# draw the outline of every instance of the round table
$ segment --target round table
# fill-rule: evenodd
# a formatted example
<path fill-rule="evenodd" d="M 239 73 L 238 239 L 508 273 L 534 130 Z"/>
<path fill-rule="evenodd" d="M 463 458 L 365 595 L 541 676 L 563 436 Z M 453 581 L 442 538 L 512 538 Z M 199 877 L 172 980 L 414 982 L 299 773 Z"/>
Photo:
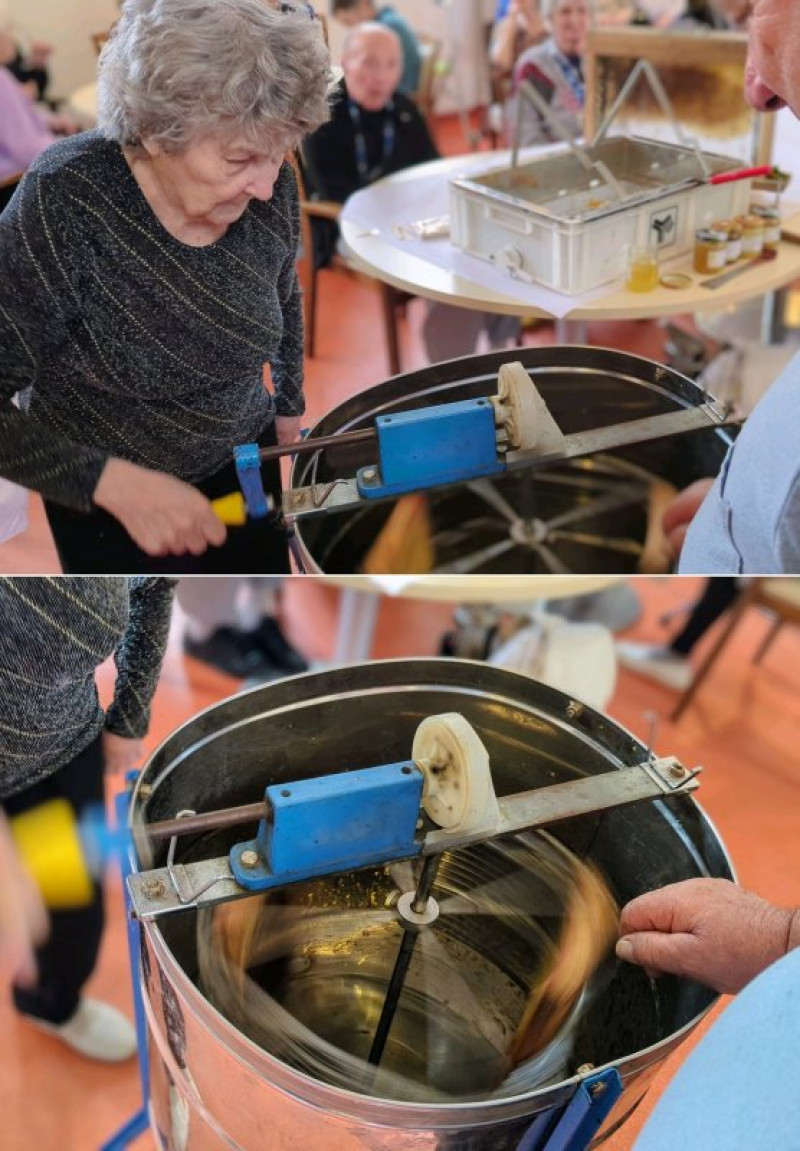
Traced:
<path fill-rule="evenodd" d="M 561 576 L 557 575 L 501 576 L 497 575 L 401 577 L 357 575 L 353 576 L 325 576 L 325 583 L 343 588 L 334 659 L 336 665 L 366 660 L 370 655 L 382 595 L 441 602 L 512 605 L 521 602 L 584 595 L 604 590 L 619 583 L 621 577 L 598 575 Z"/>
<path fill-rule="evenodd" d="M 483 284 L 479 278 L 482 260 L 474 259 L 475 279 L 447 270 L 417 254 L 403 251 L 396 241 L 388 239 L 394 220 L 385 212 L 386 227 L 365 228 L 350 218 L 346 204 L 340 220 L 341 235 L 351 259 L 361 271 L 412 294 L 466 308 L 520 316 L 549 316 L 554 313 Z M 702 288 L 700 279 L 692 271 L 692 254 L 669 261 L 669 271 L 687 271 L 692 277 L 692 285 L 685 289 L 658 288 L 648 293 L 635 293 L 613 285 L 596 297 L 562 313 L 565 321 L 648 319 L 722 309 L 757 296 L 765 296 L 800 277 L 800 244 L 781 243 L 776 260 L 753 267 L 727 284 L 713 290 Z M 372 217 L 380 217 L 382 204 L 397 204 L 398 192 L 412 189 L 415 182 L 434 177 L 443 184 L 478 165 L 488 169 L 508 161 L 510 152 L 497 152 L 435 160 L 386 177 L 358 194 Z M 784 221 L 785 226 L 800 230 L 800 214 Z"/>

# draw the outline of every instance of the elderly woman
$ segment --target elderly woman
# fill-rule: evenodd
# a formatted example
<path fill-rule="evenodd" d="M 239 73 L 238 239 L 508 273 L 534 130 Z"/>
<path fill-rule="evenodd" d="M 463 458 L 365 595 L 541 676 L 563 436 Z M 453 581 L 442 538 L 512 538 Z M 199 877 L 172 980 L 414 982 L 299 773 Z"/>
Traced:
<path fill-rule="evenodd" d="M 169 633 L 173 592 L 171 580 L 155 578 L 5 578 L 0 578 L 0 695 L 3 701 L 0 746 L 0 983 L 14 981 L 14 1001 L 18 1012 L 86 1057 L 113 1062 L 131 1057 L 137 1045 L 131 1024 L 115 1009 L 84 995 L 84 989 L 97 961 L 104 921 L 102 888 L 96 884 L 86 890 L 83 905 L 53 910 L 48 927 L 41 901 L 13 853 L 4 816 L 21 817 L 53 800 L 67 801 L 77 816 L 103 801 L 103 772 L 123 773 L 136 767 L 142 759 L 151 710 Z M 113 698 L 106 710 L 100 704 L 95 683 L 95 670 L 112 655 L 117 669 Z"/>
<path fill-rule="evenodd" d="M 70 572 L 203 571 L 287 571 L 285 535 L 265 520 L 226 530 L 209 501 L 237 489 L 231 451 L 239 442 L 290 443 L 297 438 L 303 406 L 301 304 L 295 269 L 299 223 L 296 185 L 285 153 L 328 118 L 329 59 L 320 29 L 301 5 L 273 8 L 259 0 L 125 0 L 99 71 L 99 130 L 52 146 L 34 165 L 0 221 L 0 331 L 3 408 L 0 418 L 0 474 L 43 494 L 62 564 Z M 280 487 L 276 465 L 264 478 L 272 491 Z M 23 412 L 11 406 L 13 393 L 22 393 Z M 271 368 L 272 394 L 265 385 L 265 364 Z"/>
<path fill-rule="evenodd" d="M 518 126 L 519 142 L 522 146 L 548 143 L 562 139 L 547 119 L 530 103 L 523 98 L 519 88 L 524 82 L 533 86 L 569 134 L 574 137 L 583 135 L 583 114 L 585 95 L 582 60 L 589 23 L 589 0 L 551 0 L 542 6 L 551 35 L 544 43 L 530 48 L 519 57 L 513 72 L 512 92 L 507 111 L 508 134 L 513 138 Z"/>

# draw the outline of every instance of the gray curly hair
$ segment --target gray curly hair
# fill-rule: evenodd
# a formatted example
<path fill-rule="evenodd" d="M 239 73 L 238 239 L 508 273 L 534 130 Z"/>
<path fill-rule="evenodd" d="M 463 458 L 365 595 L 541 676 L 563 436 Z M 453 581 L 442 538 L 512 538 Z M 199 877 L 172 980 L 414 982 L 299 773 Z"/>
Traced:
<path fill-rule="evenodd" d="M 297 146 L 302 138 L 329 119 L 330 58 L 319 24 L 310 18 L 304 7 L 284 4 L 277 11 L 262 0 L 124 0 L 120 17 L 100 57 L 98 83 L 98 124 L 103 135 L 125 146 L 136 146 L 148 138 L 167 151 L 178 151 L 205 135 L 221 133 L 241 136 L 278 153 Z"/>

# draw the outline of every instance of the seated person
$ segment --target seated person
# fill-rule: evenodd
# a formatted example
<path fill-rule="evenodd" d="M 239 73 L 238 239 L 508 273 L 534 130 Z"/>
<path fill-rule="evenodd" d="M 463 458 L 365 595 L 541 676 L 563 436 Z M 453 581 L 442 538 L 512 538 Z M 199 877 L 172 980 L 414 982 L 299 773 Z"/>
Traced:
<path fill-rule="evenodd" d="M 549 106 L 567 132 L 574 137 L 582 136 L 585 95 L 582 60 L 589 23 L 588 0 L 551 0 L 546 16 L 552 35 L 547 41 L 524 52 L 517 62 L 513 76 L 512 93 L 507 110 L 507 131 L 511 140 L 515 139 L 519 114 L 518 143 L 522 146 L 557 142 L 560 136 L 534 106 L 520 94 L 520 85 L 524 82 L 530 83 Z"/>
<path fill-rule="evenodd" d="M 712 26 L 718 29 L 740 31 L 747 29 L 752 9 L 752 0 L 708 0 L 708 7 L 710 11 Z"/>
<path fill-rule="evenodd" d="M 625 26 L 632 23 L 636 11 L 633 0 L 595 0 L 593 7 L 593 14 L 596 25 L 601 26 Z"/>
<path fill-rule="evenodd" d="M 489 57 L 490 71 L 494 92 L 510 82 L 515 64 L 523 52 L 543 41 L 547 36 L 547 30 L 540 12 L 539 0 L 511 0 L 504 13 L 494 21 L 489 46 Z"/>
<path fill-rule="evenodd" d="M 689 5 L 687 0 L 637 0 L 636 7 L 638 18 L 638 22 L 662 29 L 671 27 L 679 24 L 687 18 Z"/>
<path fill-rule="evenodd" d="M 402 44 L 393 31 L 374 22 L 366 22 L 348 31 L 341 58 L 343 77 L 335 91 L 331 119 L 303 142 L 303 157 L 310 194 L 343 203 L 351 194 L 390 174 L 439 157 L 424 120 L 413 102 L 397 90 L 402 67 Z M 442 304 L 429 305 L 423 331 L 428 358 L 434 362 L 473 352 L 481 331 L 486 329 L 491 345 L 500 346 L 518 334 L 518 320 L 505 316 L 491 316 Z M 335 223 L 315 220 L 315 259 L 320 267 L 330 260 L 339 233 Z"/>
<path fill-rule="evenodd" d="M 45 115 L 36 109 L 22 86 L 6 68 L 0 67 L 0 181 L 6 180 L 27 169 L 33 162 L 56 138 Z"/>
<path fill-rule="evenodd" d="M 0 21 L 0 66 L 7 68 L 23 87 L 32 100 L 41 101 L 45 99 L 49 78 L 47 67 L 47 61 L 52 51 L 50 45 L 40 42 L 33 43 L 28 53 L 24 55 L 13 37 L 8 22 Z"/>
<path fill-rule="evenodd" d="M 413 31 L 407 21 L 389 5 L 384 5 L 378 8 L 373 0 L 331 0 L 331 12 L 333 17 L 349 29 L 363 22 L 376 22 L 393 31 L 399 37 L 402 47 L 402 75 L 396 90 L 404 95 L 411 95 L 419 89 L 422 59 L 419 43 Z"/>

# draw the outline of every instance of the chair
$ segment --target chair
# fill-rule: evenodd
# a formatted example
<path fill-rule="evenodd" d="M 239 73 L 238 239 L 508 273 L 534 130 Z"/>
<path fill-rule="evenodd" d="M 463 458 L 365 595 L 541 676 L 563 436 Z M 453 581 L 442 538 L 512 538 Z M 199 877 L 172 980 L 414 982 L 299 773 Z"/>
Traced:
<path fill-rule="evenodd" d="M 25 173 L 21 171 L 10 176 L 0 181 L 0 213 L 5 208 L 10 201 L 17 187 L 21 181 Z"/>
<path fill-rule="evenodd" d="M 90 38 L 96 55 L 99 56 L 110 35 L 110 29 L 103 32 L 92 34 Z"/>
<path fill-rule="evenodd" d="M 762 661 L 781 628 L 787 623 L 800 624 L 800 579 L 794 578 L 769 579 L 760 578 L 754 580 L 743 592 L 729 613 L 727 621 L 717 640 L 698 669 L 691 684 L 682 695 L 671 716 L 672 721 L 677 721 L 683 714 L 712 670 L 735 629 L 748 609 L 755 607 L 765 609 L 775 615 L 771 627 L 755 653 L 752 661 L 755 666 Z"/>
<path fill-rule="evenodd" d="M 441 41 L 424 33 L 415 33 L 419 45 L 421 60 L 419 83 L 415 92 L 409 93 L 410 98 L 414 101 L 423 117 L 428 119 L 433 111 L 435 92 L 435 83 L 437 76 L 437 67 L 440 57 L 442 46 Z"/>
<path fill-rule="evenodd" d="M 301 159 L 296 153 L 289 157 L 295 172 L 300 200 L 300 230 L 303 255 L 300 271 L 300 276 L 305 302 L 305 353 L 311 359 L 316 353 L 318 284 L 320 269 L 315 266 L 312 220 L 338 221 L 342 206 L 338 202 L 310 199 L 307 194 Z M 398 326 L 398 312 L 404 310 L 410 296 L 386 283 L 360 272 L 342 255 L 335 252 L 328 267 L 374 285 L 379 292 L 390 373 L 395 376 L 401 371 Z"/>

